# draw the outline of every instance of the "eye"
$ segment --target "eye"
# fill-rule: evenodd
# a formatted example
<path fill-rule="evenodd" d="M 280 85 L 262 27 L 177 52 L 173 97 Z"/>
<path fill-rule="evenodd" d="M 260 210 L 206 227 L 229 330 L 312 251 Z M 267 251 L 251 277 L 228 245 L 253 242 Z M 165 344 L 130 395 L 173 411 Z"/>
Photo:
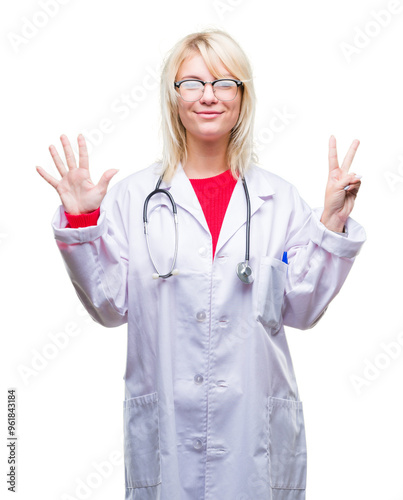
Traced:
<path fill-rule="evenodd" d="M 216 88 L 219 88 L 224 90 L 227 89 L 231 89 L 235 87 L 237 83 L 231 80 L 219 80 L 214 84 Z"/>
<path fill-rule="evenodd" d="M 202 85 L 199 81 L 193 80 L 190 80 L 182 82 L 181 87 L 186 90 L 199 90 L 202 86 Z"/>

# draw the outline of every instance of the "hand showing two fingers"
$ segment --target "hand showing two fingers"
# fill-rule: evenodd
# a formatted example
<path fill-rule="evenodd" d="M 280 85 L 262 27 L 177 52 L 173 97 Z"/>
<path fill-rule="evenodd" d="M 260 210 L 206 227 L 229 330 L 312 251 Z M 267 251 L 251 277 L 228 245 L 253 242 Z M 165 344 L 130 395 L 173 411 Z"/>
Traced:
<path fill-rule="evenodd" d="M 325 195 L 325 202 L 321 222 L 329 229 L 335 231 L 342 232 L 345 224 L 354 206 L 355 199 L 359 190 L 361 183 L 360 178 L 362 177 L 349 172 L 350 167 L 360 143 L 356 138 L 352 143 L 345 157 L 341 167 L 339 167 L 337 155 L 336 138 L 332 135 L 329 140 L 329 172 Z"/>
<path fill-rule="evenodd" d="M 79 155 L 79 166 L 77 166 L 73 151 L 67 136 L 63 134 L 60 138 L 63 146 L 67 164 L 67 170 L 64 164 L 53 145 L 49 146 L 49 150 L 57 169 L 61 176 L 60 180 L 56 179 L 47 172 L 41 167 L 35 167 L 39 174 L 51 185 L 55 188 L 59 195 L 66 212 L 73 215 L 92 212 L 99 207 L 107 191 L 109 183 L 112 178 L 118 171 L 117 169 L 110 169 L 105 172 L 96 185 L 91 181 L 89 170 L 88 152 L 84 136 L 81 133 L 78 137 Z"/>

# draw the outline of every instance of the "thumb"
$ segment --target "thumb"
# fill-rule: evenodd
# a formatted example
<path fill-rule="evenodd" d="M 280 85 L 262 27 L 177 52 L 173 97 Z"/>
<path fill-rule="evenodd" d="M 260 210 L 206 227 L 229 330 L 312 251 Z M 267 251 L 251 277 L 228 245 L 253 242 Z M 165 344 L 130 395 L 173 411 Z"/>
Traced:
<path fill-rule="evenodd" d="M 112 178 L 119 170 L 120 169 L 110 169 L 105 172 L 104 172 L 99 181 L 97 185 L 101 192 L 106 193 L 109 183 Z"/>

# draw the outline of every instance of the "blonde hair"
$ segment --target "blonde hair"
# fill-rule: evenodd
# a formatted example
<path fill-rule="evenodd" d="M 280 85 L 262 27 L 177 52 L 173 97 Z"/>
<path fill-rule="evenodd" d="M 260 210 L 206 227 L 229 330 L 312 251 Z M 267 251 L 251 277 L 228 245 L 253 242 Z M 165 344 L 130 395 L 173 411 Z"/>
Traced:
<path fill-rule="evenodd" d="M 257 163 L 258 159 L 253 149 L 253 132 L 256 100 L 252 77 L 252 71 L 248 58 L 239 45 L 228 33 L 218 29 L 208 29 L 187 35 L 176 43 L 168 54 L 164 62 L 161 77 L 160 95 L 161 115 L 161 128 L 163 144 L 162 159 L 158 160 L 162 163 L 161 171 L 167 181 L 171 180 L 179 161 L 186 162 L 188 153 L 186 138 L 186 131 L 179 117 L 178 106 L 178 100 L 179 94 L 174 86 L 174 82 L 180 66 L 187 57 L 199 53 L 203 58 L 209 70 L 216 79 L 221 77 L 218 67 L 220 62 L 238 79 L 244 82 L 240 112 L 237 122 L 231 131 L 227 151 L 227 160 L 235 179 L 239 173 L 242 177 L 252 161 Z"/>

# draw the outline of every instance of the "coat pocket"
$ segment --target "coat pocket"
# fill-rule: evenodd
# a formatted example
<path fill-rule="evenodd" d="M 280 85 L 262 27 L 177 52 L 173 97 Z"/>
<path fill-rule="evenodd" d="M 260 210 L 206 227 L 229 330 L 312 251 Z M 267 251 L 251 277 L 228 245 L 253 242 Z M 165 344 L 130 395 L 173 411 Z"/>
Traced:
<path fill-rule="evenodd" d="M 160 440 L 159 430 L 158 397 L 156 392 L 125 400 L 123 405 L 124 407 L 124 445 L 125 467 L 125 476 L 126 488 L 139 488 L 153 486 L 161 483 Z"/>
<path fill-rule="evenodd" d="M 268 407 L 269 414 L 268 418 L 269 426 L 268 447 L 270 484 L 273 489 L 296 490 L 305 490 L 306 486 L 307 460 L 306 441 L 302 402 L 297 400 L 283 399 L 269 396 Z"/>
<path fill-rule="evenodd" d="M 274 334 L 278 331 L 281 325 L 282 315 L 281 311 L 283 303 L 286 280 L 287 267 L 286 263 L 272 257 L 266 256 L 261 259 L 258 281 L 257 318 L 265 328 L 270 329 Z"/>

